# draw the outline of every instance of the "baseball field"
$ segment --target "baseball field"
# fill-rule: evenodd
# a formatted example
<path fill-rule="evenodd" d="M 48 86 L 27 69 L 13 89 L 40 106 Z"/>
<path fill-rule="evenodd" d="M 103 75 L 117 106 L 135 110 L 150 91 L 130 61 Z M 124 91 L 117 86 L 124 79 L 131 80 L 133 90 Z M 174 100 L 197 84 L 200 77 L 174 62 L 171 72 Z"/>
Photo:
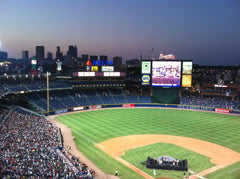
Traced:
<path fill-rule="evenodd" d="M 148 156 L 154 157 L 165 156 L 169 156 L 180 159 L 187 159 L 189 170 L 192 174 L 193 178 L 240 178 L 240 117 L 238 116 L 208 112 L 185 110 L 154 108 L 121 108 L 117 109 L 97 110 L 61 115 L 55 118 L 55 119 L 71 128 L 78 149 L 101 169 L 106 173 L 114 174 L 115 170 L 119 170 L 119 177 L 123 179 L 142 178 L 159 178 L 163 177 L 172 178 L 183 178 L 183 172 L 179 171 L 157 170 L 155 176 L 152 169 L 148 169 L 143 165 L 139 164 L 146 160 Z"/>

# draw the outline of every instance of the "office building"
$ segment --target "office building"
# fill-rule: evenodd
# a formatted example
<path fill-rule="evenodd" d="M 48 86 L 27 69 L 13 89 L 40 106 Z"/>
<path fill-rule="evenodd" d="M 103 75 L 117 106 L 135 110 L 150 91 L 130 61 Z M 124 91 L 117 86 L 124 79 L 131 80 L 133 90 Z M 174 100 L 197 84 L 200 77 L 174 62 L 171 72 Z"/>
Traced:
<path fill-rule="evenodd" d="M 90 57 L 90 61 L 92 65 L 94 60 L 95 61 L 97 62 L 98 60 L 98 56 L 94 55 L 91 55 Z"/>
<path fill-rule="evenodd" d="M 0 61 L 4 61 L 8 59 L 8 53 L 3 51 L 0 51 Z"/>
<path fill-rule="evenodd" d="M 57 46 L 56 51 L 56 60 L 60 60 L 61 62 L 63 59 L 63 54 L 60 50 L 60 48 L 61 47 Z"/>
<path fill-rule="evenodd" d="M 82 58 L 83 63 L 86 63 L 88 61 L 88 57 L 90 57 L 86 54 L 82 54 L 81 58 Z"/>
<path fill-rule="evenodd" d="M 100 64 L 102 65 L 106 65 L 108 63 L 106 63 L 108 60 L 108 56 L 104 55 L 100 55 Z"/>
<path fill-rule="evenodd" d="M 68 56 L 72 58 L 77 57 L 77 46 L 75 45 L 76 46 L 70 45 L 72 46 L 69 46 L 67 53 Z"/>
<path fill-rule="evenodd" d="M 130 59 L 132 60 L 127 60 L 126 63 L 127 66 L 130 67 L 140 67 L 141 65 L 140 66 L 141 63 L 139 59 Z"/>
<path fill-rule="evenodd" d="M 122 65 L 122 57 L 118 56 L 114 56 L 116 57 L 113 57 L 113 64 L 115 69 L 121 67 Z"/>
<path fill-rule="evenodd" d="M 29 58 L 29 52 L 27 51 L 22 51 L 22 59 L 26 59 L 25 60 Z"/>
<path fill-rule="evenodd" d="M 39 60 L 43 60 L 45 58 L 44 55 L 44 46 L 36 46 L 36 59 Z"/>
<path fill-rule="evenodd" d="M 48 60 L 52 60 L 53 58 L 53 56 L 51 52 L 48 52 L 47 54 L 47 58 Z"/>

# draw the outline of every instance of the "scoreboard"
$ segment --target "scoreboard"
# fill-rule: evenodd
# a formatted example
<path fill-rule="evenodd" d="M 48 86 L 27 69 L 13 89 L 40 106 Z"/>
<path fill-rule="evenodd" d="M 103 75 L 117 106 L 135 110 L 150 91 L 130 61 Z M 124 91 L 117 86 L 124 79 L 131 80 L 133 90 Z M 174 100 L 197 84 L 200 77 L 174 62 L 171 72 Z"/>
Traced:
<path fill-rule="evenodd" d="M 141 77 L 142 86 L 147 86 L 169 88 L 190 87 L 192 86 L 192 60 L 143 60 L 142 63 Z"/>

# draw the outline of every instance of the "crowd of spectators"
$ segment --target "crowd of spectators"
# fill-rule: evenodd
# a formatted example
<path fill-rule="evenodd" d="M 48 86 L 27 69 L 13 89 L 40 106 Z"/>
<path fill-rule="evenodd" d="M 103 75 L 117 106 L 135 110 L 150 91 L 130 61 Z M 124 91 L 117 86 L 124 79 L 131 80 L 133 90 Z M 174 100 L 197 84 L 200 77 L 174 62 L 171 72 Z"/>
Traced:
<path fill-rule="evenodd" d="M 211 88 L 207 88 L 205 89 L 201 89 L 202 92 L 215 93 L 225 93 L 223 94 L 230 93 L 228 94 L 232 93 L 230 94 L 235 94 L 236 92 L 229 89 L 225 89 Z"/>
<path fill-rule="evenodd" d="M 5 92 L 1 89 L 0 90 L 0 99 L 4 94 Z"/>
<path fill-rule="evenodd" d="M 91 177 L 95 175 L 95 171 L 92 169 L 88 170 L 87 165 L 85 163 L 81 162 L 79 158 L 75 155 L 70 152 L 71 151 L 71 147 L 65 147 L 67 148 L 63 148 L 62 152 L 73 164 L 73 165 L 81 171 L 83 175 L 86 175 L 87 177 Z"/>
<path fill-rule="evenodd" d="M 61 139 L 59 136 L 59 128 L 50 121 L 43 117 L 32 114 L 17 112 L 14 108 L 8 109 L 4 109 L 0 107 L 0 146 L 0 178 L 89 178 L 89 173 L 86 166 L 82 167 L 76 157 L 74 156 L 75 166 L 79 166 L 79 172 L 75 172 L 68 164 L 65 159 L 58 154 L 55 150 L 61 148 Z"/>
<path fill-rule="evenodd" d="M 239 110 L 239 101 L 235 101 L 223 98 L 217 98 L 209 97 L 205 98 L 190 96 L 192 97 L 182 97 L 180 100 L 180 104 L 185 105 L 203 106 L 206 107 L 220 108 L 233 110 L 234 109 Z"/>

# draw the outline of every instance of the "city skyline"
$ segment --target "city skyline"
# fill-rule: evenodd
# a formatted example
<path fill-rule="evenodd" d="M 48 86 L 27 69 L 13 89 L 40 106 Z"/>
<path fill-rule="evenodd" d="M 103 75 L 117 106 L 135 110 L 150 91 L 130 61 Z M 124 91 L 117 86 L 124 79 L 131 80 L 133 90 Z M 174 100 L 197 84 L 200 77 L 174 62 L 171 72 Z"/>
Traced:
<path fill-rule="evenodd" d="M 179 1 L 175 0 L 169 1 L 163 0 L 159 1 L 155 0 L 145 1 L 147 0 L 113 1 L 106 0 L 98 1 L 73 1 L 56 0 L 48 1 L 44 0 L 35 2 L 28 0 L 19 1 L 15 0 L 10 1 L 4 0 L 0 2 L 0 17 L 2 28 L 0 30 L 0 51 L 4 51 L 8 52 L 8 57 L 13 58 L 21 58 L 21 53 L 25 50 L 29 51 L 29 57 L 35 55 L 35 46 L 45 46 L 45 58 L 50 51 L 55 59 L 56 50 L 56 46 L 60 46 L 64 56 L 66 54 L 69 45 L 76 45 L 78 49 L 78 57 L 82 54 L 95 55 L 108 55 L 110 60 L 115 56 L 122 56 L 124 61 L 135 58 L 139 59 L 141 55 L 143 59 L 153 58 L 158 59 L 160 53 L 168 54 L 171 53 L 175 55 L 177 59 L 192 59 L 195 64 L 206 65 L 240 65 L 240 25 L 239 21 L 240 13 L 240 2 L 236 0 L 193 1 L 187 0 Z"/>

